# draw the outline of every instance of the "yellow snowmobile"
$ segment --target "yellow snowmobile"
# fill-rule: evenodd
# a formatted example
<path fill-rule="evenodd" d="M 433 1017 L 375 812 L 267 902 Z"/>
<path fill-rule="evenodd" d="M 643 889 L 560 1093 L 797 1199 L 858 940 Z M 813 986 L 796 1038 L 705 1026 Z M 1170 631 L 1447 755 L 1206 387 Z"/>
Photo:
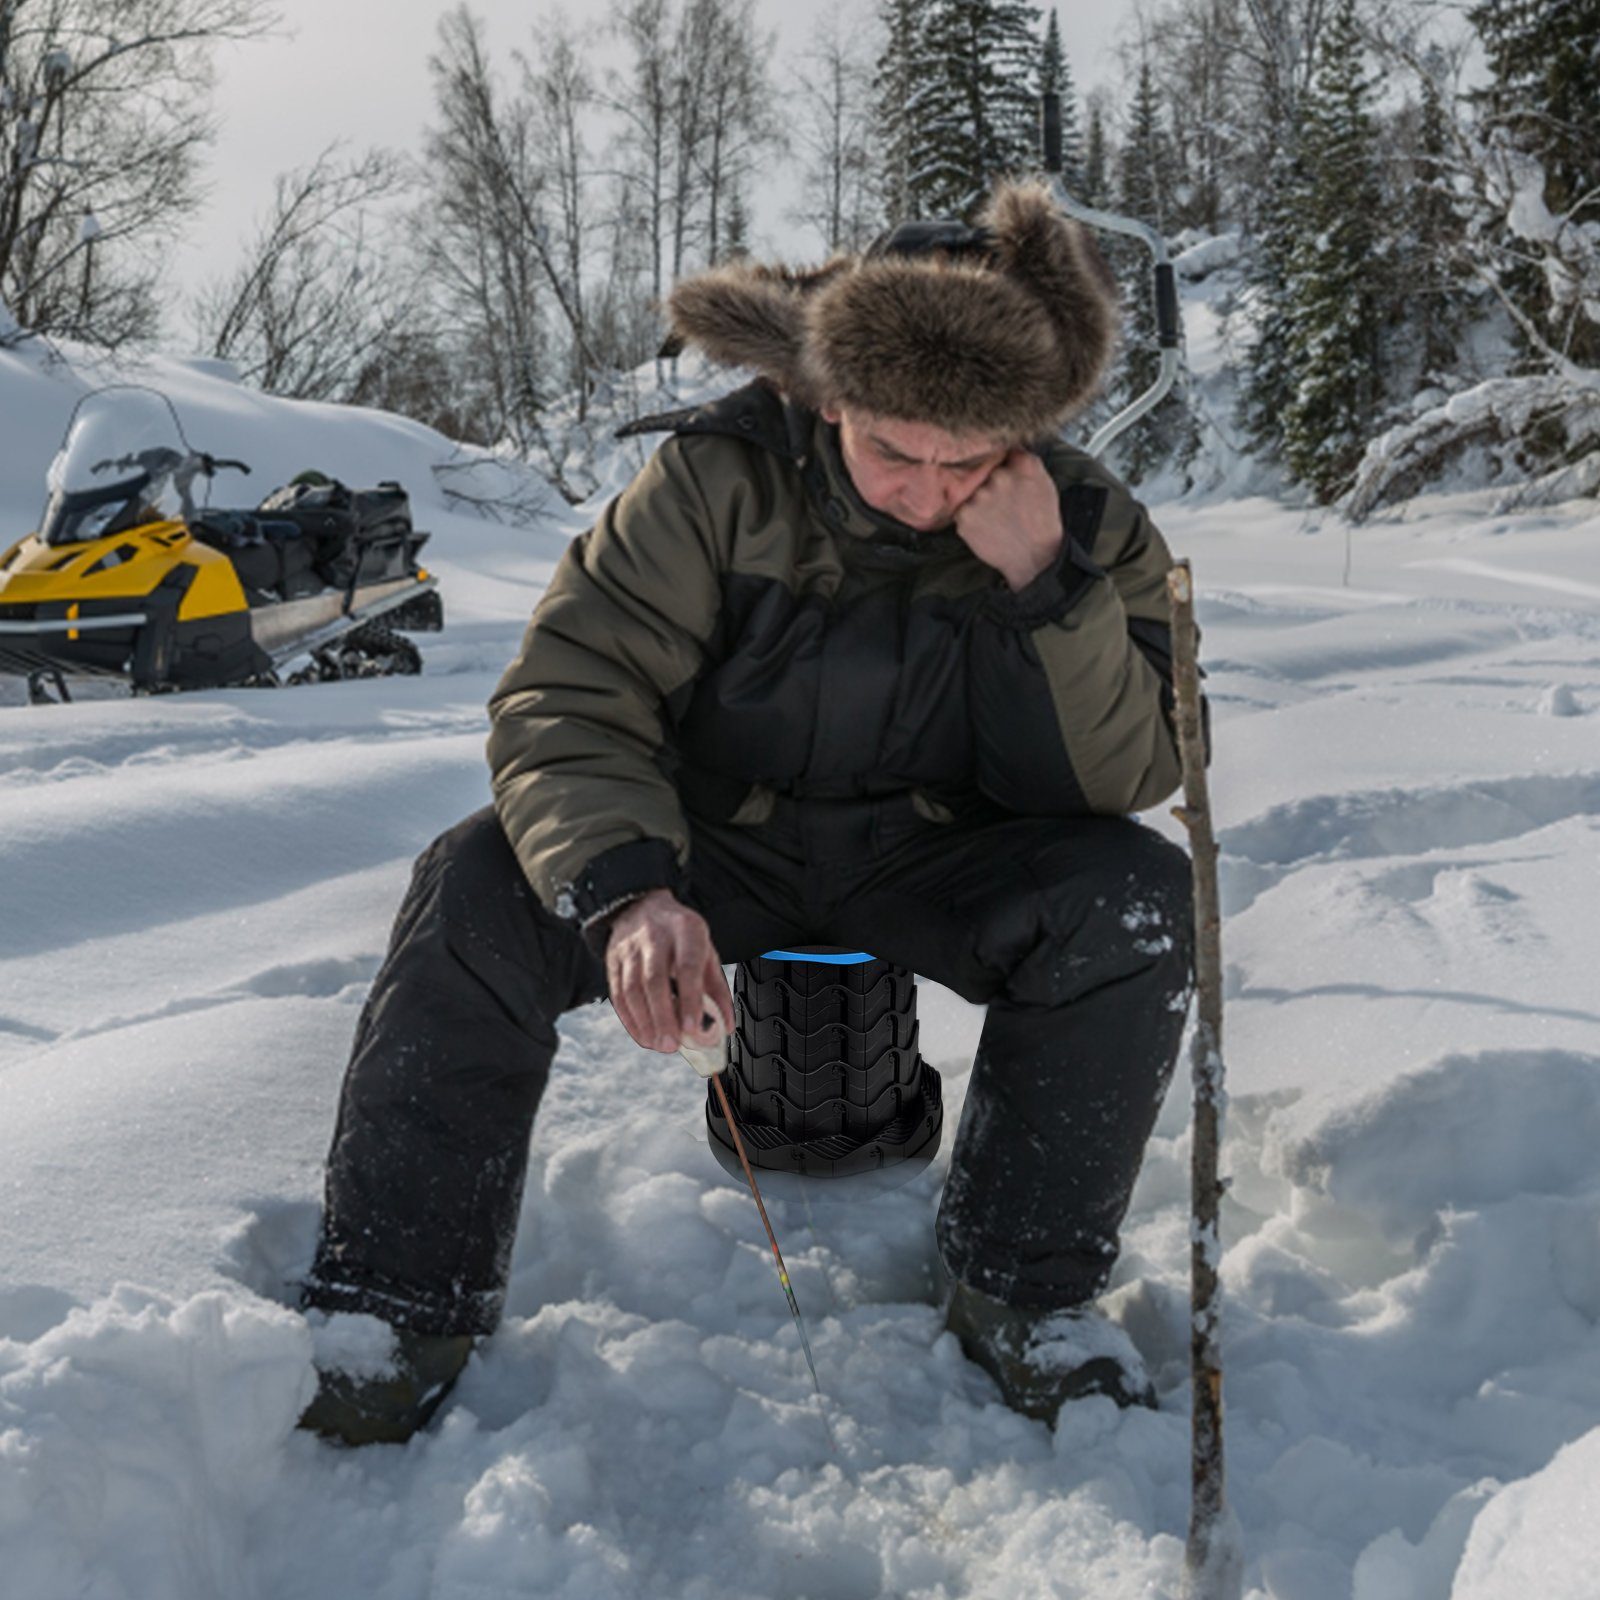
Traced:
<path fill-rule="evenodd" d="M 67 677 L 117 678 L 139 691 L 312 681 L 420 670 L 420 653 L 401 631 L 436 631 L 444 620 L 436 581 L 415 559 L 428 534 L 413 531 L 406 492 L 393 482 L 357 491 L 309 473 L 247 510 L 222 510 L 194 504 L 195 481 L 249 466 L 191 449 L 170 401 L 156 390 L 119 384 L 95 391 L 78 403 L 48 474 L 49 496 L 39 529 L 0 555 L 0 672 L 28 678 L 30 700 L 68 699 Z M 282 676 L 301 657 L 306 665 Z"/>

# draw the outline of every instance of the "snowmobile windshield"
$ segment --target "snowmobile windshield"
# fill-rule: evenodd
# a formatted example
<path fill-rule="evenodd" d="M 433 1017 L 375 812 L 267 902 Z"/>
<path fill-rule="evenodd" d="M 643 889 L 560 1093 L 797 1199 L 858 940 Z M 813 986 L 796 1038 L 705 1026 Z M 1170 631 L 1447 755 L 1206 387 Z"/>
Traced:
<path fill-rule="evenodd" d="M 165 398 L 151 390 L 120 386 L 87 395 L 74 412 L 62 447 L 50 466 L 47 481 L 49 495 L 39 530 L 47 544 L 64 545 L 105 537 L 146 523 L 184 517 L 192 511 L 188 489 L 198 465 Z"/>

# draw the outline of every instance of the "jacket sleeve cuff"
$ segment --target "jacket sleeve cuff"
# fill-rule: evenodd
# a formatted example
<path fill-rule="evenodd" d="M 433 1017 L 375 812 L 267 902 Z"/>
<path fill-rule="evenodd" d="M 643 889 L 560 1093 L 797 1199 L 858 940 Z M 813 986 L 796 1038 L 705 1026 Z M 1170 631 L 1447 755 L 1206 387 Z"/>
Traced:
<path fill-rule="evenodd" d="M 1003 624 L 1025 631 L 1061 621 L 1082 598 L 1096 581 L 1105 577 L 1105 571 L 1068 535 L 1063 538 L 1061 550 L 1055 561 L 1021 590 L 1000 589 L 991 596 L 988 609 Z"/>
<path fill-rule="evenodd" d="M 590 953 L 603 962 L 606 958 L 612 926 L 617 916 L 650 890 L 641 890 L 609 904 L 580 925 L 580 934 Z"/>
<path fill-rule="evenodd" d="M 586 863 L 572 882 L 556 885 L 555 914 L 576 925 L 592 946 L 591 929 L 601 938 L 602 949 L 610 919 L 626 905 L 654 888 L 667 887 L 681 897 L 686 887 L 686 875 L 679 864 L 675 848 L 668 840 L 650 837 L 610 848 Z"/>

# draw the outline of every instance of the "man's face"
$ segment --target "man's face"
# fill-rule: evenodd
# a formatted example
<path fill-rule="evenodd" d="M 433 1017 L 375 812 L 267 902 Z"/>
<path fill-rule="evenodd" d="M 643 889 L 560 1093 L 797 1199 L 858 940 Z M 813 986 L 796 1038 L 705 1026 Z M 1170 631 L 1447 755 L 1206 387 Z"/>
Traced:
<path fill-rule="evenodd" d="M 857 491 L 868 505 L 921 532 L 949 526 L 955 514 L 1009 455 L 1008 447 L 985 434 L 953 434 L 932 425 L 888 419 L 847 407 L 822 412 L 828 422 L 838 424 L 844 464 Z"/>

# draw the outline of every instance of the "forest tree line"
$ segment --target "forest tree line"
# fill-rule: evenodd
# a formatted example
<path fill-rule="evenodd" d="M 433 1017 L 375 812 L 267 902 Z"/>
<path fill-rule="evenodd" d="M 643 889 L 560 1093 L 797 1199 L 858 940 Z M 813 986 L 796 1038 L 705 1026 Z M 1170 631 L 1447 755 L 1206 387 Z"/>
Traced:
<path fill-rule="evenodd" d="M 429 63 L 432 102 L 417 155 L 332 148 L 304 169 L 283 173 L 239 262 L 198 294 L 180 331 L 163 305 L 162 247 L 198 214 L 213 47 L 260 33 L 271 19 L 263 0 L 0 0 L 0 340 L 43 334 L 121 348 L 184 332 L 274 394 L 390 407 L 465 440 L 512 449 L 552 471 L 574 497 L 588 488 L 569 426 L 660 347 L 659 300 L 678 275 L 749 251 L 756 198 L 782 189 L 815 257 L 856 248 L 903 218 L 973 214 L 998 177 L 1036 171 L 1040 96 L 1062 97 L 1066 183 L 1081 200 L 1144 219 L 1180 247 L 1209 237 L 1235 240 L 1238 289 L 1226 306 L 1239 401 L 1231 416 L 1212 417 L 1195 391 L 1181 388 L 1119 443 L 1117 465 L 1134 480 L 1190 467 L 1212 428 L 1241 438 L 1315 498 L 1362 508 L 1419 489 L 1470 448 L 1568 493 L 1600 485 L 1600 0 L 1479 0 L 1450 28 L 1424 0 L 1144 0 L 1129 19 L 1114 81 L 1080 95 L 1058 13 L 1025 0 L 878 0 L 873 28 L 837 9 L 796 52 L 779 57 L 750 0 L 614 0 L 598 25 L 548 13 L 515 42 L 495 41 L 466 4 L 443 13 Z M 1111 245 L 1126 301 L 1124 349 L 1101 416 L 1145 385 L 1154 366 L 1152 313 L 1137 251 Z"/>

